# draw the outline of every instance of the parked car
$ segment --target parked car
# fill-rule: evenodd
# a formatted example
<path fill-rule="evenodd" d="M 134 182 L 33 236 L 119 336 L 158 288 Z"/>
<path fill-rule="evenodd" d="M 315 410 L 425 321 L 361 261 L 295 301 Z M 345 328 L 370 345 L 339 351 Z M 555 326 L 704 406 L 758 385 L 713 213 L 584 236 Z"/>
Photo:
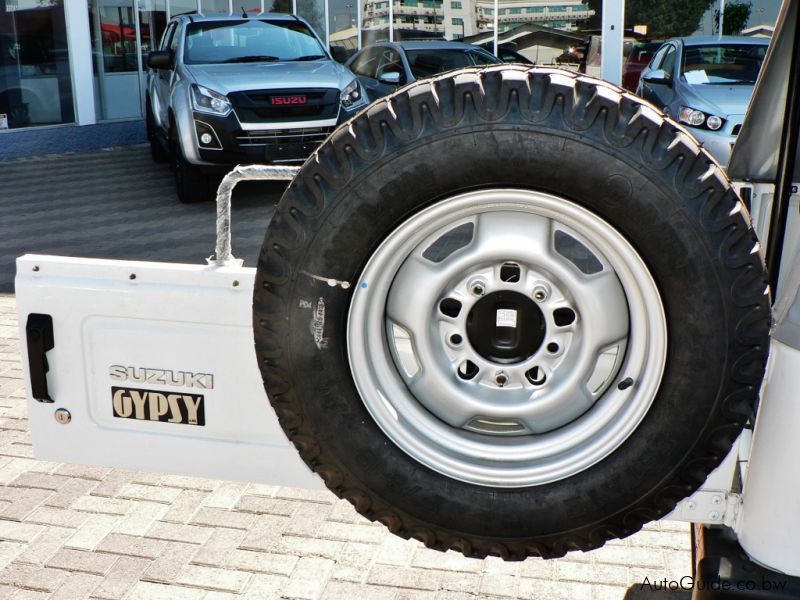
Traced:
<path fill-rule="evenodd" d="M 506 43 L 498 46 L 497 56 L 503 63 L 511 63 L 532 65 L 535 64 L 534 62 L 519 52 L 515 50 L 515 44 Z M 493 50 L 493 42 L 488 42 L 480 45 L 484 49 L 490 52 Z"/>
<path fill-rule="evenodd" d="M 215 187 L 208 179 L 209 175 L 228 171 L 238 163 L 291 163 L 304 161 L 339 123 L 347 119 L 367 103 L 364 91 L 351 71 L 334 60 L 307 22 L 293 15 L 270 14 L 262 17 L 248 18 L 185 15 L 176 17 L 167 26 L 159 50 L 149 53 L 146 109 L 147 130 L 154 159 L 173 162 L 179 199 L 183 202 L 199 201 L 212 195 Z"/>
<path fill-rule="evenodd" d="M 366 91 L 369 100 L 374 100 L 390 93 L 400 86 L 421 79 L 459 68 L 501 63 L 501 60 L 486 50 L 477 46 L 458 42 L 436 41 L 402 41 L 393 43 L 380 43 L 366 47 L 352 57 L 346 64 L 357 76 Z"/>
<path fill-rule="evenodd" d="M 636 41 L 630 44 L 623 68 L 622 86 L 626 89 L 632 92 L 636 92 L 642 71 L 644 70 L 651 61 L 654 55 L 662 45 L 664 41 Z"/>
<path fill-rule="evenodd" d="M 741 127 L 760 70 L 768 49 L 770 39 L 730 36 L 717 37 L 703 37 L 677 38 L 665 42 L 642 73 L 636 93 L 656 105 L 688 127 L 696 138 L 704 144 L 723 166 L 727 165 L 733 145 Z"/>

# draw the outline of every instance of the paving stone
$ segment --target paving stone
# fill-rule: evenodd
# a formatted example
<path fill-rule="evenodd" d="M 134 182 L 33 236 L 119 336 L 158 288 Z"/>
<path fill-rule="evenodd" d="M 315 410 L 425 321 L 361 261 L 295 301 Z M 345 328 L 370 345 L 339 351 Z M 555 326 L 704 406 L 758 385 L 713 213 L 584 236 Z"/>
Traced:
<path fill-rule="evenodd" d="M 127 513 L 117 524 L 114 528 L 114 532 L 124 534 L 138 536 L 144 536 L 164 514 L 168 509 L 167 505 L 150 502 L 138 501 L 134 501 Z"/>
<path fill-rule="evenodd" d="M 155 558 L 142 576 L 144 580 L 163 583 L 173 583 L 179 574 L 189 562 L 198 549 L 197 545 L 174 542 L 168 542 L 159 557 Z"/>
<path fill-rule="evenodd" d="M 127 535 L 123 534 L 111 533 L 104 538 L 98 545 L 96 549 L 98 552 L 102 552 L 144 558 L 154 559 L 163 552 L 167 545 L 166 541 Z"/>
<path fill-rule="evenodd" d="M 115 555 L 96 553 L 87 551 L 62 548 L 46 563 L 48 567 L 89 573 L 99 575 L 104 575 L 108 572 L 119 557 Z"/>
<path fill-rule="evenodd" d="M 290 536 L 282 536 L 274 548 L 275 552 L 282 553 L 291 554 L 299 556 L 308 556 L 326 558 L 332 559 L 337 558 L 345 546 L 345 542 L 313 538 Z"/>
<path fill-rule="evenodd" d="M 135 505 L 134 501 L 100 496 L 88 495 L 79 498 L 72 504 L 70 508 L 77 511 L 120 516 L 125 515 Z"/>
<path fill-rule="evenodd" d="M 93 596 L 100 598 L 111 600 L 115 600 L 123 598 L 136 584 L 145 570 L 150 564 L 149 560 L 141 558 L 137 558 L 121 556 L 114 564 L 101 583 L 94 592 Z"/>
<path fill-rule="evenodd" d="M 207 542 L 200 547 L 195 553 L 192 559 L 192 563 L 212 566 L 225 566 L 231 554 L 238 549 L 246 533 L 245 531 L 227 528 L 215 528 Z"/>
<path fill-rule="evenodd" d="M 65 544 L 65 547 L 88 550 L 93 550 L 102 539 L 110 533 L 119 520 L 119 517 L 99 514 L 94 514 L 89 516 L 84 523 L 75 532 Z"/>
<path fill-rule="evenodd" d="M 277 598 L 281 595 L 281 591 L 289 581 L 287 577 L 273 575 L 259 574 L 255 574 L 246 588 L 244 598 L 261 600 L 267 598 Z"/>
<path fill-rule="evenodd" d="M 162 522 L 155 522 L 147 534 L 147 537 L 172 541 L 200 544 L 207 542 L 213 530 L 211 528 L 192 525 L 186 525 Z"/>
<path fill-rule="evenodd" d="M 0 520 L 0 540 L 6 540 L 23 542 L 28 543 L 32 541 L 46 529 L 43 526 L 29 523 L 22 523 L 11 521 Z"/>
<path fill-rule="evenodd" d="M 38 537 L 31 543 L 26 545 L 24 551 L 17 557 L 16 561 L 22 563 L 29 563 L 35 565 L 43 566 L 56 552 L 62 548 L 67 539 L 74 534 L 74 530 L 60 527 L 50 526 Z"/>
<path fill-rule="evenodd" d="M 200 508 L 190 520 L 192 524 L 239 529 L 248 530 L 256 518 L 254 514 L 241 513 L 232 511 L 213 508 Z"/>
<path fill-rule="evenodd" d="M 27 548 L 26 544 L 20 542 L 0 541 L 0 569 L 4 568 L 7 565 L 14 560 Z"/>
<path fill-rule="evenodd" d="M 299 559 L 295 556 L 290 556 L 244 550 L 234 550 L 228 553 L 224 566 L 244 571 L 267 573 L 287 576 L 292 573 Z"/>
<path fill-rule="evenodd" d="M 202 587 L 206 589 L 218 590 L 234 592 L 238 593 L 243 591 L 249 581 L 251 574 L 246 572 L 229 569 L 224 569 L 195 565 L 187 565 L 179 574 L 176 580 L 178 584 L 189 586 Z"/>
<path fill-rule="evenodd" d="M 53 592 L 62 585 L 68 574 L 60 570 L 18 563 L 14 562 L 0 570 L 0 584 L 6 584 L 14 587 L 49 592 Z"/>
<path fill-rule="evenodd" d="M 26 520 L 27 523 L 47 525 L 54 525 L 62 527 L 77 528 L 81 527 L 87 520 L 89 516 L 85 514 L 75 512 L 70 510 L 49 506 L 41 506 L 34 510 Z"/>
<path fill-rule="evenodd" d="M 206 594 L 206 590 L 183 587 L 172 585 L 166 585 L 144 581 L 140 581 L 135 585 L 130 594 L 129 598 L 132 600 L 201 600 Z"/>
<path fill-rule="evenodd" d="M 168 504 L 172 503 L 182 491 L 178 488 L 170 488 L 153 485 L 146 485 L 138 483 L 127 483 L 119 492 L 118 497 L 126 499 L 145 500 L 153 502 L 158 502 Z"/>
<path fill-rule="evenodd" d="M 320 528 L 317 533 L 318 537 L 336 540 L 360 542 L 375 544 L 380 543 L 387 533 L 385 528 L 380 526 L 357 524 L 348 524 L 333 522 L 326 522 Z"/>
<path fill-rule="evenodd" d="M 50 598 L 53 600 L 75 600 L 85 598 L 89 598 L 92 593 L 104 579 L 101 576 L 93 575 L 86 573 L 74 572 L 69 574 L 65 581 Z"/>
<path fill-rule="evenodd" d="M 378 585 L 425 590 L 434 590 L 438 589 L 439 572 L 425 569 L 420 569 L 396 567 L 387 565 L 374 565 L 369 572 L 367 583 Z"/>
<path fill-rule="evenodd" d="M 248 484 L 237 482 L 221 482 L 214 490 L 204 501 L 203 505 L 207 507 L 225 509 L 232 509 L 237 503 L 247 488 Z"/>
<path fill-rule="evenodd" d="M 166 512 L 159 519 L 163 521 L 187 524 L 191 518 L 200 508 L 204 499 L 208 496 L 208 492 L 195 490 L 183 490 L 171 504 Z"/>

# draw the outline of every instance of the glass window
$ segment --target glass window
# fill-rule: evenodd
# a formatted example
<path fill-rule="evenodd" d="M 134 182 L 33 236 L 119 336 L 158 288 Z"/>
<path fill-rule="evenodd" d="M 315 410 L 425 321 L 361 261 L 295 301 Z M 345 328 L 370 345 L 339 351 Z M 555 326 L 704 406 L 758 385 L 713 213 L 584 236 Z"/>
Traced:
<path fill-rule="evenodd" d="M 362 51 L 350 67 L 352 71 L 358 75 L 372 78 L 376 77 L 378 65 L 383 54 L 383 46 L 373 46 Z"/>
<path fill-rule="evenodd" d="M 140 55 L 139 51 L 134 0 L 90 0 L 89 5 L 89 18 L 92 41 L 95 100 L 97 119 L 104 120 L 131 118 L 141 117 L 140 75 L 139 66 Z"/>
<path fill-rule="evenodd" d="M 450 4 L 450 8 L 454 10 L 461 10 L 462 8 L 462 2 L 458 1 L 451 1 Z"/>
<path fill-rule="evenodd" d="M 511 8 L 510 10 L 510 14 L 521 14 L 522 12 L 522 8 Z"/>
<path fill-rule="evenodd" d="M 0 2 L 0 129 L 17 128 L 37 125 L 69 123 L 74 121 L 74 113 L 66 36 L 64 10 L 61 0 L 38 0 L 34 2 Z"/>
<path fill-rule="evenodd" d="M 768 46 L 764 44 L 746 45 L 730 44 L 717 45 L 685 46 L 682 73 L 690 83 L 724 84 L 744 84 L 751 85 L 755 83 L 764 60 Z"/>
<path fill-rule="evenodd" d="M 161 41 L 167 24 L 166 5 L 166 0 L 139 0 L 138 4 L 140 25 L 140 42 L 142 57 L 143 59 L 142 64 L 146 65 L 146 58 L 149 52 L 158 48 Z"/>
<path fill-rule="evenodd" d="M 345 48 L 350 55 L 357 50 L 358 46 L 357 13 L 356 9 L 358 0 L 349 0 L 342 2 L 329 1 L 329 40 L 331 46 L 339 46 Z"/>
<path fill-rule="evenodd" d="M 543 13 L 544 11 L 544 7 L 527 7 L 526 10 L 527 13 Z"/>
<path fill-rule="evenodd" d="M 392 48 L 388 48 L 380 54 L 380 58 L 376 72 L 375 77 L 378 78 L 387 73 L 399 73 L 401 77 L 399 83 L 403 85 L 406 81 L 406 76 L 400 55 L 397 51 Z"/>
<path fill-rule="evenodd" d="M 325 0 L 296 0 L 297 15 L 303 18 L 309 23 L 316 34 L 324 41 L 326 36 L 325 23 Z M 290 8 L 287 12 L 291 12 Z"/>
<path fill-rule="evenodd" d="M 674 73 L 675 64 L 676 58 L 676 48 L 671 45 L 667 49 L 667 51 L 664 57 L 661 68 L 667 73 L 671 75 Z"/>
<path fill-rule="evenodd" d="M 169 6 L 170 14 L 170 18 L 176 15 L 197 12 L 198 8 L 198 0 L 170 0 Z"/>
<path fill-rule="evenodd" d="M 230 5 L 228 0 L 201 0 L 200 4 L 201 12 L 204 14 L 230 14 Z M 241 9 L 235 6 L 240 11 Z"/>
<path fill-rule="evenodd" d="M 306 60 L 316 60 L 326 58 L 324 50 L 314 35 L 303 22 L 294 20 L 280 20 L 253 19 L 245 21 L 211 21 L 188 24 L 184 52 L 184 63 L 189 64 L 211 64 L 245 62 L 260 62 Z"/>
<path fill-rule="evenodd" d="M 651 63 L 649 68 L 654 69 L 660 69 L 665 55 L 669 47 L 670 46 L 664 46 L 657 51 Z"/>
<path fill-rule="evenodd" d="M 465 51 L 445 49 L 446 50 L 408 50 L 406 55 L 411 71 L 415 78 L 424 78 L 455 69 L 478 65 L 494 64 L 498 61 L 489 53 L 479 49 Z"/>
<path fill-rule="evenodd" d="M 385 42 L 389 40 L 389 24 L 388 17 L 389 11 L 388 2 L 376 2 L 373 0 L 363 0 L 361 16 L 362 17 L 361 46 L 364 47 L 377 43 Z"/>
<path fill-rule="evenodd" d="M 452 18 L 452 24 L 460 26 L 464 24 L 464 22 L 463 18 L 462 18 L 454 17 L 456 18 Z"/>

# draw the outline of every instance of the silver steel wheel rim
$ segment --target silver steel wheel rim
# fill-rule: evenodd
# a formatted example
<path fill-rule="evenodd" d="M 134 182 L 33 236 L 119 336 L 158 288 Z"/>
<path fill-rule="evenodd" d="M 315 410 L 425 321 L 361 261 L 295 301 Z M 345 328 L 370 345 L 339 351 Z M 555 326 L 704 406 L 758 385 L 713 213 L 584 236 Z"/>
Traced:
<path fill-rule="evenodd" d="M 478 485 L 497 487 L 531 487 L 570 477 L 605 458 L 633 433 L 651 406 L 663 374 L 667 348 L 666 322 L 659 292 L 643 260 L 619 232 L 591 212 L 563 198 L 527 190 L 500 189 L 466 193 L 446 199 L 418 213 L 397 227 L 371 256 L 352 297 L 347 326 L 348 352 L 353 380 L 365 406 L 380 428 L 399 448 L 424 465 L 448 477 Z M 521 317 L 519 328 L 535 321 L 525 295 L 535 300 L 545 332 L 541 345 L 529 356 L 524 352 L 512 360 L 482 355 L 476 348 L 485 345 L 484 329 L 475 329 L 481 297 L 520 299 L 516 316 L 498 309 L 492 341 Z M 454 299 L 462 306 L 455 317 L 452 303 L 445 312 L 442 301 Z M 519 270 L 517 280 L 505 281 L 515 265 Z M 571 309 L 575 318 L 555 320 Z M 464 361 L 472 362 L 478 373 L 466 378 L 472 370 Z"/>

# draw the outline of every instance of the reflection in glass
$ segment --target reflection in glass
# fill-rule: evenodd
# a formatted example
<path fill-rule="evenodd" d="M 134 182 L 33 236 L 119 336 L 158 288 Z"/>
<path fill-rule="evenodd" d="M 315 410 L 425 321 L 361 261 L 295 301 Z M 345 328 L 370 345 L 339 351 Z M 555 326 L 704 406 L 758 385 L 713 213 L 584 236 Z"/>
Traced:
<path fill-rule="evenodd" d="M 146 59 L 149 52 L 158 48 L 167 23 L 166 6 L 166 0 L 138 0 L 140 28 L 140 42 L 142 57 L 142 64 L 146 66 Z"/>
<path fill-rule="evenodd" d="M 339 46 L 345 48 L 349 53 L 353 53 L 357 48 L 358 44 L 357 13 L 357 2 L 360 0 L 329 0 L 329 19 L 328 19 L 330 42 L 330 46 Z"/>
<path fill-rule="evenodd" d="M 380 42 L 388 41 L 390 36 L 389 27 L 390 0 L 364 0 L 362 11 L 362 34 L 361 46 L 363 47 Z"/>
<path fill-rule="evenodd" d="M 198 11 L 198 0 L 170 0 L 169 5 L 170 17 L 181 14 L 184 14 Z"/>
<path fill-rule="evenodd" d="M 0 1 L 0 129 L 19 128 L 28 126 L 74 122 L 74 116 L 64 14 L 62 2 L 43 0 L 21 3 Z"/>
<path fill-rule="evenodd" d="M 305 19 L 311 26 L 317 35 L 325 42 L 326 37 L 325 20 L 325 0 L 296 0 L 296 8 L 297 15 Z"/>
<path fill-rule="evenodd" d="M 97 109 L 97 118 L 102 120 L 140 117 L 141 113 L 140 78 L 139 63 L 140 58 L 137 45 L 137 26 L 134 5 L 134 0 L 90 0 L 89 5 L 89 18 L 92 37 L 93 62 L 95 79 L 95 102 Z"/>
<path fill-rule="evenodd" d="M 201 12 L 206 15 L 215 14 L 230 14 L 231 8 L 230 4 L 228 0 L 201 0 L 200 4 Z M 238 6 L 233 7 L 240 12 Z M 236 13 L 240 15 L 242 13 L 238 12 Z"/>

